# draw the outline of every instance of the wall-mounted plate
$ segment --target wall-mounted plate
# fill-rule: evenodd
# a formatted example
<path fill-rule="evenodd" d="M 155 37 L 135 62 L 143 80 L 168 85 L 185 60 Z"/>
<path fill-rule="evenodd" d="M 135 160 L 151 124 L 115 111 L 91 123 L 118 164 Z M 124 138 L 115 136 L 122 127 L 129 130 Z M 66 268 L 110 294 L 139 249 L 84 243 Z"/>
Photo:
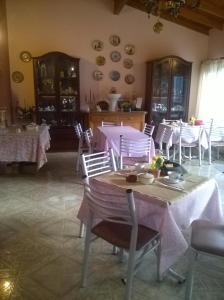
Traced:
<path fill-rule="evenodd" d="M 131 84 L 135 81 L 135 77 L 131 74 L 127 74 L 125 77 L 125 81 L 127 84 Z"/>
<path fill-rule="evenodd" d="M 99 81 L 103 79 L 103 73 L 101 71 L 97 70 L 93 72 L 93 78 L 97 81 Z"/>
<path fill-rule="evenodd" d="M 104 56 L 97 56 L 96 59 L 96 64 L 99 66 L 101 66 L 105 64 L 106 62 L 106 60 Z"/>
<path fill-rule="evenodd" d="M 128 69 L 132 68 L 133 67 L 133 63 L 132 59 L 126 58 L 125 60 L 124 58 L 123 65 L 124 67 Z"/>
<path fill-rule="evenodd" d="M 135 52 L 135 46 L 131 44 L 127 44 L 124 49 L 126 54 L 131 55 L 133 55 Z"/>
<path fill-rule="evenodd" d="M 117 71 L 112 71 L 111 70 L 110 75 L 111 80 L 116 81 L 118 81 L 120 78 L 120 73 Z"/>
<path fill-rule="evenodd" d="M 110 56 L 112 61 L 115 62 L 119 62 L 121 60 L 121 56 L 120 52 L 116 51 L 111 52 L 111 55 Z"/>
<path fill-rule="evenodd" d="M 98 40 L 94 40 L 92 43 L 92 48 L 97 51 L 101 51 L 103 49 L 104 45 L 102 41 Z"/>
<path fill-rule="evenodd" d="M 24 79 L 24 77 L 23 73 L 22 73 L 19 71 L 14 71 L 12 74 L 12 80 L 17 83 L 21 83 Z"/>
<path fill-rule="evenodd" d="M 111 45 L 116 46 L 118 46 L 120 43 L 120 37 L 117 35 L 111 35 L 109 39 L 109 40 L 111 44 Z"/>
<path fill-rule="evenodd" d="M 26 51 L 22 51 L 20 54 L 20 59 L 24 62 L 30 62 L 32 58 L 32 56 L 30 52 Z"/>

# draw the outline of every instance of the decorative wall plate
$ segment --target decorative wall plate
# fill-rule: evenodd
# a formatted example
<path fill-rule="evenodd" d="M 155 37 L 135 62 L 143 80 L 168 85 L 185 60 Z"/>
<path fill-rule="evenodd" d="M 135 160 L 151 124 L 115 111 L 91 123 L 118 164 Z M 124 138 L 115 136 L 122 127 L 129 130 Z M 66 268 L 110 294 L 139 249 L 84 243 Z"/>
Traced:
<path fill-rule="evenodd" d="M 127 44 L 124 49 L 126 54 L 131 55 L 133 55 L 135 52 L 135 46 L 131 44 Z"/>
<path fill-rule="evenodd" d="M 97 81 L 99 81 L 103 79 L 103 73 L 101 71 L 97 70 L 93 72 L 93 78 Z"/>
<path fill-rule="evenodd" d="M 114 46 L 118 46 L 120 43 L 120 37 L 117 35 L 111 35 L 109 39 L 110 43 Z"/>
<path fill-rule="evenodd" d="M 127 74 L 125 77 L 125 81 L 127 84 L 131 84 L 135 81 L 135 77 L 131 74 Z"/>
<path fill-rule="evenodd" d="M 117 71 L 112 71 L 111 70 L 110 75 L 111 80 L 116 81 L 118 81 L 120 78 L 120 73 Z"/>
<path fill-rule="evenodd" d="M 19 71 L 14 71 L 12 74 L 12 80 L 17 83 L 21 83 L 24 79 L 24 77 L 23 73 L 22 73 Z"/>
<path fill-rule="evenodd" d="M 133 67 L 133 61 L 131 59 L 128 58 L 124 59 L 123 64 L 123 66 L 128 69 L 129 69 Z"/>
<path fill-rule="evenodd" d="M 114 52 L 111 52 L 110 56 L 112 61 L 115 62 L 119 62 L 121 60 L 121 56 L 120 52 L 116 51 L 112 51 Z"/>
<path fill-rule="evenodd" d="M 96 64 L 99 66 L 101 66 L 105 64 L 106 60 L 104 56 L 97 56 L 96 59 Z"/>
<path fill-rule="evenodd" d="M 22 51 L 20 54 L 20 59 L 24 62 L 30 62 L 32 58 L 32 56 L 30 52 L 26 51 Z"/>
<path fill-rule="evenodd" d="M 97 51 L 101 51 L 103 49 L 104 45 L 102 41 L 98 40 L 94 40 L 92 43 L 92 48 Z"/>

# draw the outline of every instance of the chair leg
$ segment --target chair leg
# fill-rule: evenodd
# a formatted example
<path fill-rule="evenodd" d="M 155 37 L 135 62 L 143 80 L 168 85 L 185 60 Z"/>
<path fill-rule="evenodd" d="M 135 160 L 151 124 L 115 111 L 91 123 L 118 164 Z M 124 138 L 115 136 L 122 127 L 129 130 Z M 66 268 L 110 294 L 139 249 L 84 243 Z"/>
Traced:
<path fill-rule="evenodd" d="M 179 146 L 179 162 L 180 166 L 182 162 L 182 157 L 181 146 Z"/>
<path fill-rule="evenodd" d="M 219 160 L 220 156 L 219 153 L 220 153 L 219 149 L 220 150 L 218 146 L 217 149 L 217 159 Z"/>
<path fill-rule="evenodd" d="M 209 143 L 208 151 L 209 159 L 209 164 L 211 164 L 212 158 L 212 153 L 211 149 L 212 151 L 211 147 L 211 143 Z"/>
<path fill-rule="evenodd" d="M 90 246 L 91 240 L 91 227 L 89 226 L 87 226 L 87 228 L 85 240 L 84 256 L 83 263 L 82 271 L 81 284 L 82 287 L 85 287 L 87 283 L 87 271 L 89 259 Z"/>
<path fill-rule="evenodd" d="M 201 144 L 199 142 L 199 166 L 201 166 L 201 159 L 202 153 L 200 152 L 202 152 L 201 148 Z"/>
<path fill-rule="evenodd" d="M 195 256 L 197 254 L 193 253 L 193 250 L 191 250 L 190 256 L 189 269 L 187 277 L 186 286 L 185 300 L 191 300 L 193 287 L 193 279 L 194 275 L 193 272 L 194 270 Z"/>
<path fill-rule="evenodd" d="M 127 278 L 127 282 L 125 292 L 125 300 L 129 300 L 131 299 L 132 285 L 134 276 L 135 260 L 135 249 L 131 249 L 129 253 L 128 263 Z"/>
<path fill-rule="evenodd" d="M 189 158 L 190 162 L 192 158 L 192 150 L 190 146 L 189 148 Z"/>
<path fill-rule="evenodd" d="M 84 237 L 85 231 L 85 226 L 83 222 L 80 223 L 79 237 L 82 238 Z"/>
<path fill-rule="evenodd" d="M 157 280 L 159 283 L 162 279 L 161 275 L 160 274 L 160 269 L 161 253 L 161 242 L 159 239 L 158 244 L 159 242 L 157 249 L 156 248 L 157 263 Z"/>

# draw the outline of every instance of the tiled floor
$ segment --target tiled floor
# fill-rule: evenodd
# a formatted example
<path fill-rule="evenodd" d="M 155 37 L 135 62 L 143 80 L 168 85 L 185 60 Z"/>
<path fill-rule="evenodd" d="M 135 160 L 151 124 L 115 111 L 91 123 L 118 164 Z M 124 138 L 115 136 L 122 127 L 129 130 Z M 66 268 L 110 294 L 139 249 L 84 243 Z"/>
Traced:
<path fill-rule="evenodd" d="M 79 222 L 75 216 L 81 200 L 83 191 L 80 178 L 74 175 L 74 153 L 64 153 L 62 154 L 48 154 L 49 163 L 36 174 L 29 174 L 30 168 L 19 174 L 14 167 L 8 168 L 8 174 L 0 175 L 0 299 L 33 300 L 97 300 L 117 300 L 122 299 L 124 288 L 120 280 L 120 275 L 123 267 L 118 263 L 117 258 L 111 254 L 111 247 L 100 241 L 96 241 L 92 252 L 88 286 L 84 289 L 80 287 L 80 274 L 83 250 L 83 239 L 78 238 Z M 185 285 L 178 284 L 169 277 L 161 283 L 155 282 L 155 268 L 152 257 L 148 257 L 134 281 L 133 299 L 144 300 L 154 299 L 161 300 L 177 300 L 184 299 Z M 196 276 L 193 299 L 214 300 L 224 299 L 224 287 L 223 283 L 224 275 L 207 269 Z M 190 165 L 186 163 L 186 168 L 193 173 L 208 176 L 214 176 L 218 183 L 224 201 L 224 163 L 220 161 L 209 166 L 205 162 L 200 169 L 194 160 Z M 175 267 L 179 272 L 186 273 L 187 258 L 183 257 Z"/>

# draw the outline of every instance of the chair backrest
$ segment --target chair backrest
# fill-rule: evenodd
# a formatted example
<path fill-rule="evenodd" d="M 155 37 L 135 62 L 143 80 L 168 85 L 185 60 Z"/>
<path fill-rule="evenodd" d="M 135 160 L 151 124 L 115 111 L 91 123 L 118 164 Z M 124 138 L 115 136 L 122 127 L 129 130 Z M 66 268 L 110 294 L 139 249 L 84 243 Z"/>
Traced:
<path fill-rule="evenodd" d="M 210 124 L 208 135 L 208 138 L 210 142 L 220 142 L 220 141 L 224 143 L 224 125 L 222 123 L 218 123 L 213 120 L 215 119 L 211 119 Z"/>
<path fill-rule="evenodd" d="M 126 157 L 141 157 L 146 156 L 147 158 L 147 162 L 150 162 L 151 138 L 152 139 L 151 137 L 145 138 L 139 138 L 137 139 L 126 137 L 122 135 L 120 135 L 120 167 L 122 170 L 123 166 L 123 158 Z"/>
<path fill-rule="evenodd" d="M 144 127 L 143 132 L 149 136 L 153 136 L 152 135 L 154 131 L 155 126 L 154 126 L 150 124 L 145 123 Z"/>
<path fill-rule="evenodd" d="M 182 121 L 182 119 L 174 119 L 170 120 L 166 119 L 164 119 L 163 118 L 162 123 L 166 123 L 171 124 L 176 122 L 177 123 L 181 123 Z"/>
<path fill-rule="evenodd" d="M 86 154 L 82 154 L 82 165 L 83 175 L 87 176 L 88 177 L 92 177 L 103 174 L 113 171 L 117 170 L 116 164 L 113 152 L 113 149 L 109 149 L 108 151 L 98 152 L 99 153 Z"/>
<path fill-rule="evenodd" d="M 77 137 L 79 138 L 77 139 L 81 139 L 82 137 L 83 131 L 82 127 L 80 123 L 78 123 L 74 125 L 75 132 Z"/>
<path fill-rule="evenodd" d="M 92 223 L 94 218 L 105 220 L 114 223 L 128 224 L 134 226 L 136 235 L 137 235 L 138 227 L 137 217 L 135 205 L 134 196 L 132 190 L 126 190 L 126 192 L 118 194 L 113 193 L 107 194 L 109 193 L 104 193 L 98 190 L 89 182 L 88 178 L 85 178 L 84 185 L 84 192 L 85 202 L 88 206 L 90 215 L 89 221 Z"/>
<path fill-rule="evenodd" d="M 123 122 L 122 121 L 120 122 L 110 122 L 102 121 L 101 125 L 102 127 L 109 126 L 123 126 Z"/>
<path fill-rule="evenodd" d="M 159 148 L 162 152 L 163 147 L 163 144 L 172 145 L 173 130 L 172 127 L 167 127 L 169 126 L 165 127 L 164 127 L 158 136 L 156 136 L 156 141 L 159 145 Z"/>
<path fill-rule="evenodd" d="M 93 152 L 93 143 L 92 145 L 93 137 L 93 133 L 91 128 L 89 128 L 85 130 L 83 134 L 85 142 L 88 148 L 88 152 L 91 153 Z"/>
<path fill-rule="evenodd" d="M 202 129 L 201 126 L 198 126 L 198 136 L 195 136 L 195 132 L 192 130 L 191 126 L 187 125 L 186 126 L 183 122 L 182 124 L 181 122 L 180 127 L 179 144 L 181 145 L 182 142 L 190 144 L 190 143 L 197 142 L 199 141 L 200 143 L 201 133 Z"/>

